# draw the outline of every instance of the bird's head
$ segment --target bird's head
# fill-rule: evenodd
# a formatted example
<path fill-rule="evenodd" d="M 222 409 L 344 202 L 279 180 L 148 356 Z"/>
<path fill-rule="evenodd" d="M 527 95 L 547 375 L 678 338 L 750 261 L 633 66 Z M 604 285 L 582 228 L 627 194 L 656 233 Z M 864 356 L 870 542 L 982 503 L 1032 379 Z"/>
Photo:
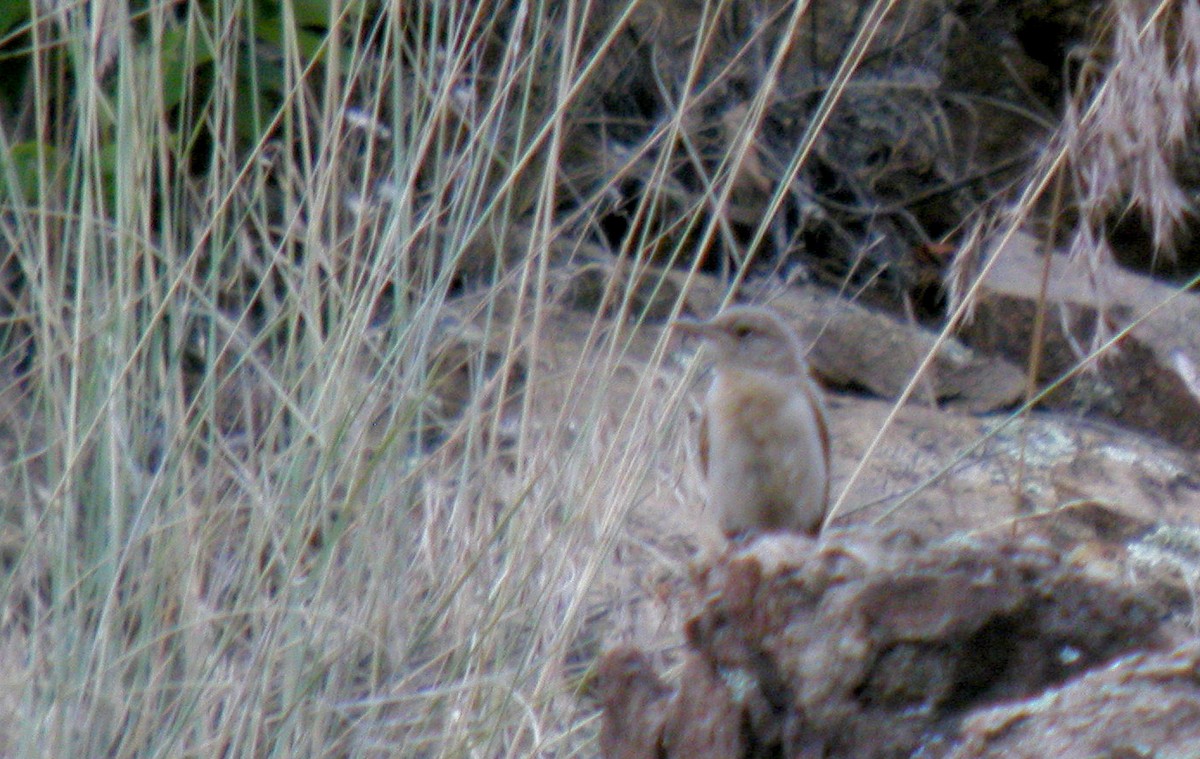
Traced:
<path fill-rule="evenodd" d="M 702 338 L 711 347 L 717 369 L 735 369 L 766 372 L 789 376 L 805 372 L 807 368 L 799 339 L 793 329 L 771 310 L 753 306 L 734 306 L 726 309 L 707 321 L 679 320 L 672 325 L 681 333 Z"/>

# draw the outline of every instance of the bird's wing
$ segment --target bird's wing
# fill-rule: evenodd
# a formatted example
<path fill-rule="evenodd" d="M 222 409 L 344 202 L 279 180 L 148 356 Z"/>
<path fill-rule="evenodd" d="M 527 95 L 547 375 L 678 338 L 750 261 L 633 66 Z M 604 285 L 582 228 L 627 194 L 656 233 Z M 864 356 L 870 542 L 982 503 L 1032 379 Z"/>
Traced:
<path fill-rule="evenodd" d="M 826 476 L 825 491 L 823 498 L 823 502 L 828 509 L 831 465 L 831 449 L 830 436 L 827 424 L 827 414 L 821 391 L 814 381 L 808 380 L 803 383 L 803 388 L 814 411 L 814 420 L 816 424 Z"/>

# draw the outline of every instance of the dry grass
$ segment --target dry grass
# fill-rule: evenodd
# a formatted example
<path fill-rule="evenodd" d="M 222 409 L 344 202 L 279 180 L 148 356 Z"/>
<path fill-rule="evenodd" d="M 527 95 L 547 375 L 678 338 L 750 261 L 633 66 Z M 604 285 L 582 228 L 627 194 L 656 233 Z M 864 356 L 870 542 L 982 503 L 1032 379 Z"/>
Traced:
<path fill-rule="evenodd" d="M 626 44 L 629 27 L 654 12 L 648 3 L 536 3 L 488 17 L 488 4 L 424 2 L 387 6 L 331 5 L 337 24 L 316 65 L 304 52 L 305 36 L 286 23 L 278 49 L 280 95 L 247 143 L 243 57 L 257 45 L 249 2 L 225 1 L 89 17 L 85 7 L 61 5 L 31 27 L 31 96 L 18 126 L 47 139 L 36 144 L 37 194 L 26 198 L 14 165 L 5 164 L 3 230 L 13 302 L 6 306 L 7 385 L 0 394 L 3 596 L 0 754 L 16 756 L 590 756 L 596 721 L 580 694 L 595 646 L 630 622 L 629 587 L 681 571 L 677 554 L 624 528 L 641 504 L 688 509 L 697 494 L 681 483 L 684 372 L 663 364 L 666 345 L 638 329 L 636 276 L 653 262 L 699 266 L 694 250 L 723 250 L 740 280 L 765 250 L 793 250 L 782 209 L 813 206 L 804 170 L 833 111 L 889 4 L 877 3 L 847 31 L 858 41 L 781 157 L 764 148 L 768 108 L 788 95 L 807 22 L 798 5 L 747 4 L 753 24 L 714 3 L 686 4 L 692 15 L 661 17 L 663 47 L 689 51 L 652 71 L 671 110 L 598 124 L 602 82 L 622 79 L 647 52 Z M 557 273 L 594 260 L 598 225 L 622 202 L 629 231 L 615 251 L 631 276 L 611 280 L 612 318 L 597 316 L 577 335 L 560 332 Z M 161 46 L 171 44 L 213 77 L 173 105 Z M 739 107 L 713 111 L 714 91 L 756 85 Z M 747 223 L 738 209 L 757 202 L 770 210 Z M 683 164 L 696 169 L 690 187 L 679 180 Z M 918 142 L 942 130 L 936 117 Z"/>
<path fill-rule="evenodd" d="M 40 146 L 42 197 L 19 203 L 21 177 L 10 171 L 6 231 L 22 295 L 9 326 L 17 380 L 5 391 L 5 670 L 11 677 L 0 748 L 5 755 L 144 756 L 384 755 L 441 756 L 586 753 L 593 727 L 578 699 L 580 631 L 600 600 L 590 591 L 677 415 L 678 390 L 660 397 L 634 386 L 615 404 L 606 389 L 622 366 L 630 332 L 595 329 L 573 362 L 557 360 L 549 279 L 558 228 L 559 167 L 573 101 L 609 40 L 586 52 L 582 4 L 502 19 L 473 18 L 474 5 L 414 4 L 400 17 L 347 8 L 318 68 L 284 42 L 283 96 L 261 138 L 245 152 L 236 96 L 249 92 L 238 58 L 250 43 L 242 5 L 228 2 L 179 20 L 158 6 L 145 19 L 87 19 L 83 9 L 62 8 L 35 31 L 46 51 L 33 60 L 39 77 L 75 77 L 71 97 L 38 89 L 32 121 L 60 118 L 71 125 L 59 144 Z M 162 62 L 133 41 L 183 27 L 207 44 L 225 80 L 191 106 L 198 141 L 157 110 Z"/>

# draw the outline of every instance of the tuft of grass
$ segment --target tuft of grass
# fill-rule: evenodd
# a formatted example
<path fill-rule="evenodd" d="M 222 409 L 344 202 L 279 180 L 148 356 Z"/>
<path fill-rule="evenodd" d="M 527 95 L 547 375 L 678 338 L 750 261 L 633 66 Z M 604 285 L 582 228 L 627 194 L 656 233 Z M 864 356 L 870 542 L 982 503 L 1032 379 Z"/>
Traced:
<path fill-rule="evenodd" d="M 3 645 L 11 678 L 0 748 L 5 755 L 146 756 L 512 755 L 584 753 L 595 728 L 578 698 L 578 636 L 598 601 L 590 592 L 659 451 L 681 396 L 631 392 L 615 403 L 606 386 L 621 370 L 632 331 L 594 324 L 574 360 L 562 361 L 549 288 L 551 266 L 562 264 L 559 158 L 571 140 L 569 116 L 623 23 L 620 12 L 600 25 L 587 4 L 541 5 L 492 17 L 475 4 L 327 4 L 328 32 L 314 45 L 303 19 L 262 18 L 253 3 L 227 1 L 89 18 L 86 8 L 61 6 L 25 26 L 32 98 L 24 163 L 6 163 L 4 225 L 15 298 L 6 327 L 4 510 Z"/>

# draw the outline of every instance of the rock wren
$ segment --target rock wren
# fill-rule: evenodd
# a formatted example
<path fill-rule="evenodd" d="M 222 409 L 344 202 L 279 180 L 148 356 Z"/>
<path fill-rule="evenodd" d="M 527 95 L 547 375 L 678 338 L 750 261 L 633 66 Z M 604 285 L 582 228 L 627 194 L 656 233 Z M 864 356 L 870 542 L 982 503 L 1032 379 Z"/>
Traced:
<path fill-rule="evenodd" d="M 762 307 L 732 306 L 706 322 L 683 320 L 675 322 L 676 330 L 703 338 L 711 347 L 715 360 L 713 382 L 706 396 L 700 431 L 700 463 L 708 484 L 710 506 L 717 512 L 722 530 L 730 538 L 759 531 L 794 530 L 814 535 L 819 532 L 828 507 L 830 483 L 829 441 L 825 410 L 819 389 L 812 380 L 797 334 L 773 312 Z"/>

